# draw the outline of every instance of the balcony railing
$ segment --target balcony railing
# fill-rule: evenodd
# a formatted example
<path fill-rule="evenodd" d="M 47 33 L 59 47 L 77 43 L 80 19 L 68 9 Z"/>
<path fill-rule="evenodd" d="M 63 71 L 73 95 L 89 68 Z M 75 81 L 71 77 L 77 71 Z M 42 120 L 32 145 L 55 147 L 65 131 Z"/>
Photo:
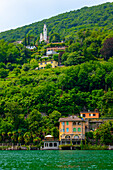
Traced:
<path fill-rule="evenodd" d="M 48 142 L 59 141 L 59 139 L 55 138 L 56 139 L 50 138 L 52 139 L 45 139 L 42 141 Z"/>

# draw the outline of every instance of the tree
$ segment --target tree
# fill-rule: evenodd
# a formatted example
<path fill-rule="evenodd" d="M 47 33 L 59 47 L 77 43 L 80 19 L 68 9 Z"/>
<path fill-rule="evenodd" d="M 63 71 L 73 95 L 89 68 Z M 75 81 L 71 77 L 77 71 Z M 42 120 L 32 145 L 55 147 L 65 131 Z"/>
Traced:
<path fill-rule="evenodd" d="M 30 62 L 31 69 L 34 69 L 39 66 L 37 60 L 36 59 L 32 59 Z"/>
<path fill-rule="evenodd" d="M 21 64 L 23 64 L 27 62 L 28 61 L 26 60 L 31 58 L 31 51 L 25 47 L 21 47 L 23 48 L 20 50 L 20 58 L 18 59 L 18 63 Z"/>
<path fill-rule="evenodd" d="M 5 113 L 6 117 L 8 117 L 12 118 L 13 124 L 16 130 L 17 129 L 18 129 L 20 125 L 22 125 L 23 122 L 21 118 L 20 119 L 20 114 L 21 114 L 23 109 L 22 108 L 17 102 L 12 102 L 14 101 L 10 102 L 6 102 L 5 105 Z"/>
<path fill-rule="evenodd" d="M 11 138 L 12 132 L 8 131 L 10 132 L 7 133 L 9 142 L 11 142 Z"/>
<path fill-rule="evenodd" d="M 61 41 L 60 36 L 58 33 L 54 33 L 52 34 L 51 35 L 49 41 L 49 42 L 53 42 L 51 43 L 56 42 L 60 42 Z"/>
<path fill-rule="evenodd" d="M 28 33 L 28 45 L 30 45 L 30 37 Z"/>
<path fill-rule="evenodd" d="M 80 56 L 77 52 L 73 52 L 69 54 L 67 59 L 64 63 L 64 65 L 68 66 L 75 65 L 79 64 L 84 62 L 85 58 L 84 56 Z"/>
<path fill-rule="evenodd" d="M 8 47 L 8 43 L 3 40 L 0 40 L 0 62 L 6 63 L 7 62 L 6 59 Z"/>
<path fill-rule="evenodd" d="M 18 142 L 21 143 L 23 142 L 23 137 L 22 136 L 18 136 Z"/>
<path fill-rule="evenodd" d="M 29 144 L 30 143 L 32 138 L 31 137 L 31 133 L 30 132 L 26 132 L 23 137 L 24 138 L 25 144 Z"/>
<path fill-rule="evenodd" d="M 101 144 L 106 144 L 107 145 L 112 144 L 113 140 L 113 134 L 112 136 L 113 126 L 113 122 L 109 121 L 106 121 L 106 123 L 105 121 L 103 125 L 102 123 L 96 131 L 94 131 L 94 137 L 96 140 L 100 140 Z"/>
<path fill-rule="evenodd" d="M 12 134 L 11 139 L 13 143 L 16 143 L 17 141 L 17 136 L 16 131 L 13 131 Z"/>
<path fill-rule="evenodd" d="M 20 69 L 18 68 L 14 68 L 13 72 L 14 72 L 16 76 L 20 73 L 21 73 Z"/>
<path fill-rule="evenodd" d="M 24 71 L 28 71 L 30 68 L 30 64 L 26 63 L 24 64 L 23 64 L 22 68 Z"/>
<path fill-rule="evenodd" d="M 33 133 L 37 133 L 38 129 L 40 126 L 42 118 L 41 113 L 35 109 L 29 114 L 28 119 L 29 128 Z"/>
<path fill-rule="evenodd" d="M 2 141 L 5 141 L 5 137 L 6 133 L 4 132 L 2 132 Z"/>
<path fill-rule="evenodd" d="M 24 44 L 26 47 L 27 45 L 27 39 L 25 35 Z"/>
<path fill-rule="evenodd" d="M 61 116 L 61 113 L 56 110 L 54 110 L 50 115 L 49 113 L 50 124 L 54 124 L 52 125 L 57 126 L 59 125 L 58 121 Z"/>
<path fill-rule="evenodd" d="M 7 77 L 9 72 L 10 71 L 3 68 L 1 68 L 0 71 L 0 77 L 3 78 Z"/>
<path fill-rule="evenodd" d="M 5 70 L 6 66 L 2 61 L 0 64 L 0 69 L 3 68 L 4 68 Z"/>
<path fill-rule="evenodd" d="M 56 138 L 60 137 L 59 136 L 59 131 L 58 127 L 53 127 L 51 130 L 52 137 L 53 136 Z"/>
<path fill-rule="evenodd" d="M 108 92 L 104 94 L 102 104 L 102 110 L 103 114 L 107 117 L 113 117 L 113 91 L 111 91 L 109 90 Z"/>
<path fill-rule="evenodd" d="M 39 145 L 39 143 L 41 140 L 41 138 L 37 137 L 33 139 L 33 143 L 36 145 Z"/>
<path fill-rule="evenodd" d="M 53 57 L 54 60 L 58 62 L 58 60 L 59 54 L 54 54 Z"/>
<path fill-rule="evenodd" d="M 100 51 L 103 56 L 104 56 L 105 60 L 107 60 L 111 57 L 113 56 L 113 38 L 108 38 L 108 40 L 107 38 L 103 44 L 103 47 Z"/>
<path fill-rule="evenodd" d="M 6 66 L 6 68 L 10 70 L 11 71 L 18 66 L 15 64 L 11 64 L 13 63 L 8 62 Z"/>
<path fill-rule="evenodd" d="M 6 57 L 7 62 L 16 63 L 17 60 L 19 56 L 19 52 L 18 48 L 14 45 L 12 44 L 8 44 L 7 56 Z"/>

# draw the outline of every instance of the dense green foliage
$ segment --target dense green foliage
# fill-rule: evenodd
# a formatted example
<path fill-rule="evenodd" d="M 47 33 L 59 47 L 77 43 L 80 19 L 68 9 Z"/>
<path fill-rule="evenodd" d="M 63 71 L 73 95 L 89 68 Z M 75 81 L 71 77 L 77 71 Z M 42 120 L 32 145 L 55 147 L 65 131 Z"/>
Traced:
<path fill-rule="evenodd" d="M 78 113 L 82 110 L 84 106 L 88 109 L 93 110 L 97 108 L 101 111 L 102 107 L 102 114 L 106 116 L 113 116 L 113 107 L 112 103 L 113 99 L 113 91 L 112 93 L 113 85 L 112 73 L 113 67 L 113 63 L 111 58 L 108 62 L 104 61 L 103 62 L 93 61 L 87 62 L 80 65 L 60 68 L 40 70 L 32 70 L 24 71 L 23 67 L 17 75 L 14 71 L 10 72 L 8 78 L 1 78 L 0 85 L 0 125 L 1 141 L 8 138 L 10 141 L 17 142 L 17 140 L 24 141 L 26 144 L 33 141 L 33 139 L 41 140 L 39 138 L 43 139 L 43 136 L 50 133 L 57 137 L 58 137 L 58 121 L 59 117 L 68 115 L 69 114 L 74 114 Z M 19 128 L 22 132 L 20 139 L 18 132 Z M 41 113 L 45 113 L 49 116 L 42 117 Z M 9 138 L 7 137 L 9 133 Z"/>
<path fill-rule="evenodd" d="M 113 133 L 112 135 L 113 129 L 113 122 L 111 121 L 106 121 L 108 122 L 104 122 L 104 124 L 101 124 L 98 129 L 94 132 L 94 137 L 97 141 L 100 140 L 100 143 L 108 145 L 108 144 L 112 144 L 113 142 Z"/>
<path fill-rule="evenodd" d="M 94 144 L 94 140 L 97 146 L 97 144 L 99 144 L 104 145 L 102 144 L 107 145 L 112 145 L 113 141 L 113 121 L 105 121 L 104 123 L 99 126 L 99 128 L 98 128 L 93 132 L 94 131 L 88 132 L 86 134 L 86 140 L 90 147 L 88 148 L 94 149 L 89 145 L 92 144 L 92 139 Z M 88 146 L 87 144 L 85 150 L 86 148 L 87 150 Z"/>
<path fill-rule="evenodd" d="M 32 37 L 36 37 L 35 41 L 41 32 L 42 32 L 43 26 L 46 22 L 48 29 L 48 31 L 50 35 L 54 32 L 59 33 L 63 40 L 64 36 L 67 39 L 71 37 L 73 38 L 76 36 L 76 32 L 84 28 L 96 29 L 101 28 L 107 30 L 112 30 L 113 24 L 113 10 L 112 12 L 113 7 L 113 3 L 106 3 L 104 4 L 92 7 L 85 7 L 79 10 L 79 9 L 75 11 L 67 12 L 51 18 L 50 19 L 46 19 L 42 21 L 31 24 L 17 29 L 4 32 L 0 34 L 0 39 L 4 39 L 8 41 L 21 40 L 26 36 L 24 35 L 31 35 Z"/>
<path fill-rule="evenodd" d="M 9 63 L 23 64 L 24 63 L 30 60 L 28 60 L 31 56 L 31 55 L 30 51 L 21 44 L 14 45 L 13 43 L 8 43 L 3 40 L 0 40 L 0 63 L 2 62 L 6 64 Z"/>

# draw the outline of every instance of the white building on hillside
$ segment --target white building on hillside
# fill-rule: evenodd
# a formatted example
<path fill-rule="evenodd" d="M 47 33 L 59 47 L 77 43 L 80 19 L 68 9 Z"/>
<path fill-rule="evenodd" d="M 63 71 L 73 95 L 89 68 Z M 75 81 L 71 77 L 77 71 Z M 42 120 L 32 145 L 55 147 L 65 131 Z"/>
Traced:
<path fill-rule="evenodd" d="M 45 25 L 44 23 L 43 33 L 40 33 L 40 44 L 42 41 L 47 42 L 48 42 L 47 29 L 46 23 Z"/>

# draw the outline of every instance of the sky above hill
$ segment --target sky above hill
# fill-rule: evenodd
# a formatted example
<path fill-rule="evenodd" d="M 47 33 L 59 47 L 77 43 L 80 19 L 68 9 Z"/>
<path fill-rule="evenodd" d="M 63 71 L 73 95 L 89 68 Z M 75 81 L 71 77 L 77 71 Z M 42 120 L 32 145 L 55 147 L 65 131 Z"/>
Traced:
<path fill-rule="evenodd" d="M 79 9 L 85 6 L 91 6 L 100 4 L 108 2 L 113 2 L 113 0 L 1 0 L 0 5 L 0 32 L 11 29 L 26 25 L 39 21 L 43 19 L 49 18 L 58 14 L 74 10 Z"/>

